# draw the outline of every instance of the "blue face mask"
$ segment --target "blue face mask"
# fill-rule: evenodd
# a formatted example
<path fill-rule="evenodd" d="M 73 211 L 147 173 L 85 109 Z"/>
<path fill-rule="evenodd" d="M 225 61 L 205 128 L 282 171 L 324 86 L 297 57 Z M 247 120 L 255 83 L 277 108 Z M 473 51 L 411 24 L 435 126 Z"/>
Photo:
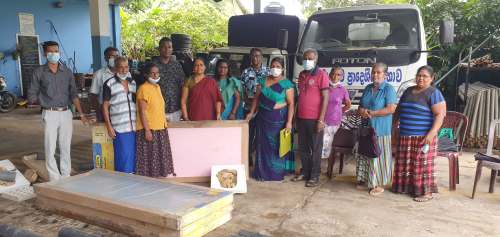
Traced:
<path fill-rule="evenodd" d="M 303 60 L 303 68 L 308 71 L 312 70 L 313 68 L 314 70 L 315 65 L 315 61 L 313 60 Z"/>
<path fill-rule="evenodd" d="M 47 53 L 47 60 L 51 63 L 58 63 L 60 58 L 60 54 L 57 52 L 58 53 L 49 52 L 51 53 Z"/>

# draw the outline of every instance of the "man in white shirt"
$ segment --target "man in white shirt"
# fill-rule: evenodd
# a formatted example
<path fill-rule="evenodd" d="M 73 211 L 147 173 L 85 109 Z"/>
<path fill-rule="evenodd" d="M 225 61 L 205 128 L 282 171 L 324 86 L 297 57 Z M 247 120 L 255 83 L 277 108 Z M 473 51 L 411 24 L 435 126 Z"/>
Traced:
<path fill-rule="evenodd" d="M 103 95 L 103 83 L 107 80 L 115 75 L 115 59 L 119 56 L 119 52 L 117 48 L 113 47 L 109 47 L 104 50 L 104 55 L 107 65 L 95 72 L 93 77 L 92 84 L 90 90 L 91 96 L 90 98 L 92 103 L 96 109 L 96 113 L 97 121 L 102 122 L 104 121 L 102 113 Z"/>

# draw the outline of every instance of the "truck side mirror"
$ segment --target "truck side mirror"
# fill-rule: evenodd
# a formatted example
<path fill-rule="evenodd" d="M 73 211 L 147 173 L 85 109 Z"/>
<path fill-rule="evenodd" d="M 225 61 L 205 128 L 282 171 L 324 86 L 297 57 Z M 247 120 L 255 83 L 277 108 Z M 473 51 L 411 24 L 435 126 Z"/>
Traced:
<path fill-rule="evenodd" d="M 277 48 L 282 50 L 287 49 L 288 41 L 288 30 L 284 29 L 280 29 L 278 33 L 277 42 Z"/>
<path fill-rule="evenodd" d="M 454 20 L 449 18 L 450 19 L 443 19 L 440 23 L 440 29 L 439 27 L 440 33 L 440 41 L 441 45 L 448 45 L 453 44 L 454 40 L 454 35 L 455 37 L 454 30 Z"/>

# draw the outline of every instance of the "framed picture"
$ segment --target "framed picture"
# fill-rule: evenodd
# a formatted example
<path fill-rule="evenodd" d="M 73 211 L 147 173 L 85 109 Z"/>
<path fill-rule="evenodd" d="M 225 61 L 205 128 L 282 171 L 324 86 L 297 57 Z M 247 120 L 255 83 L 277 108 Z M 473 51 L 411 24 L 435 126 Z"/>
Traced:
<path fill-rule="evenodd" d="M 211 169 L 211 188 L 216 189 L 228 191 L 236 193 L 246 193 L 247 191 L 246 174 L 244 165 L 214 165 Z"/>

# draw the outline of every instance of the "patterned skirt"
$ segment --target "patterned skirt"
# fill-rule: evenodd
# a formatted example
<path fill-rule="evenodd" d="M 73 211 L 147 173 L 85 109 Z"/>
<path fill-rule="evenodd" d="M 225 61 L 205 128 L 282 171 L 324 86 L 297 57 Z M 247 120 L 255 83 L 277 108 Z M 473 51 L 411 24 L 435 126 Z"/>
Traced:
<path fill-rule="evenodd" d="M 381 155 L 377 158 L 368 158 L 358 154 L 357 161 L 356 171 L 357 181 L 362 182 L 367 184 L 368 188 L 383 187 L 391 183 L 393 166 L 392 165 L 392 157 L 391 140 L 391 136 L 378 136 L 377 139 L 379 146 L 381 150 Z"/>
<path fill-rule="evenodd" d="M 150 142 L 145 140 L 145 130 L 143 129 L 136 132 L 136 174 L 151 177 L 167 177 L 170 173 L 175 177 L 171 148 L 167 129 L 159 130 L 152 130 L 153 140 Z"/>
<path fill-rule="evenodd" d="M 401 136 L 398 143 L 398 147 L 395 162 L 395 167 L 392 187 L 392 191 L 396 193 L 407 193 L 416 197 L 438 192 L 434 162 L 434 158 L 436 155 L 436 140 L 435 138 L 430 147 L 429 152 L 425 154 L 421 152 L 422 147 L 421 143 L 425 136 Z"/>

